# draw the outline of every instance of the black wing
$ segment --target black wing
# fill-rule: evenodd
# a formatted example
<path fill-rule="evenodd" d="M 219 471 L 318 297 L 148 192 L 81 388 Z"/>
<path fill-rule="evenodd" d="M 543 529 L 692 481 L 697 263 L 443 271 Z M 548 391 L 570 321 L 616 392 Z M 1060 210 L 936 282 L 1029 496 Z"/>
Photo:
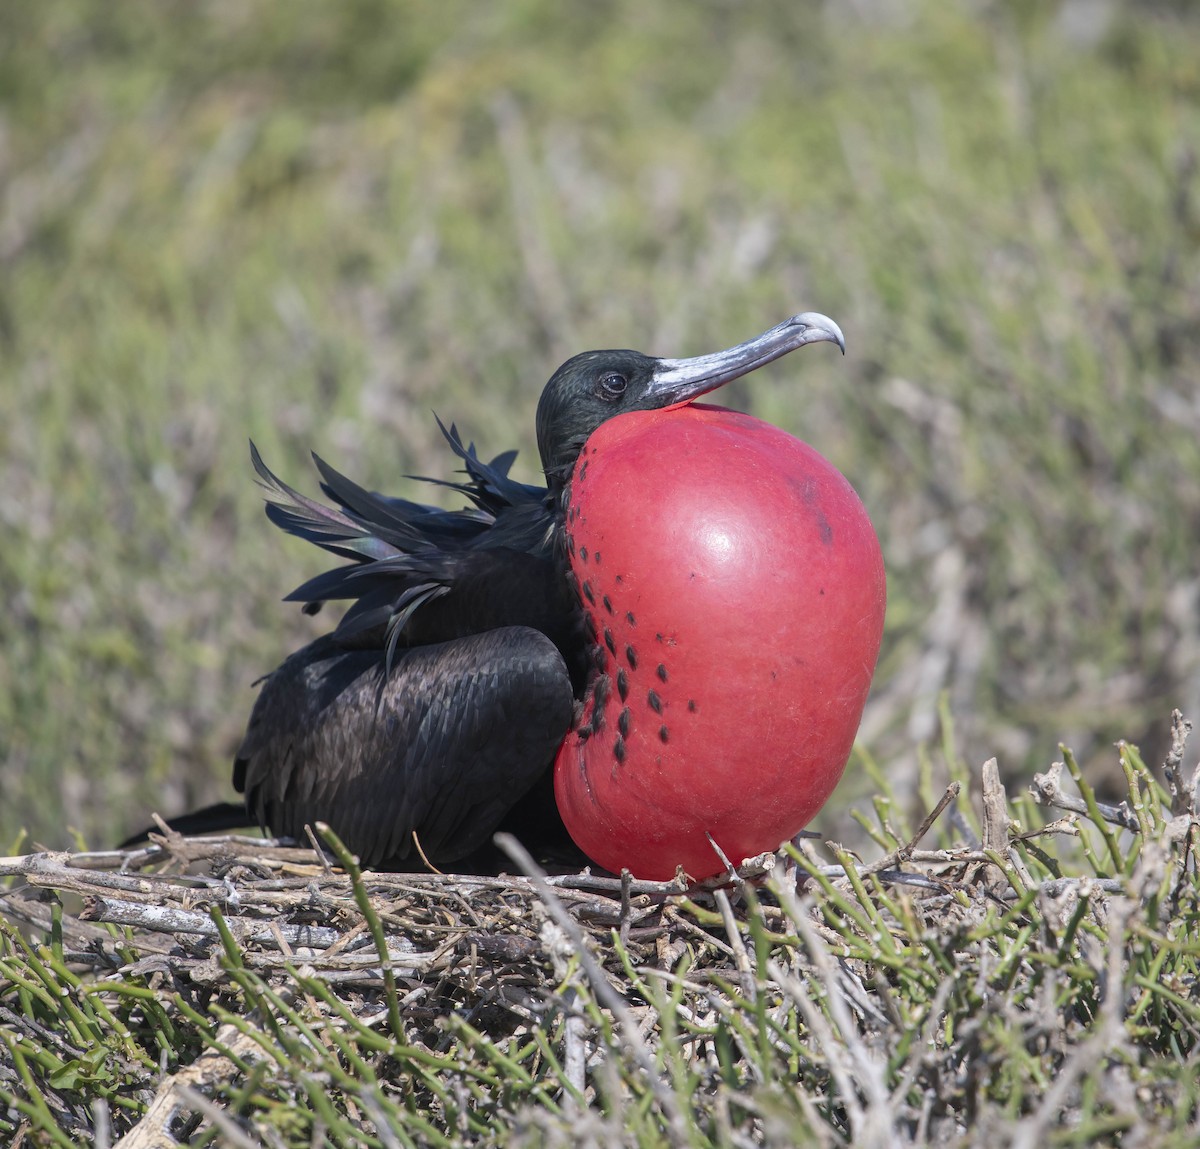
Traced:
<path fill-rule="evenodd" d="M 405 500 L 386 498 L 363 489 L 314 456 L 322 478 L 322 490 L 339 504 L 335 509 L 298 493 L 270 471 L 251 442 L 252 462 L 267 495 L 267 518 L 286 531 L 352 562 L 314 577 L 286 596 L 286 600 L 315 604 L 330 600 L 352 600 L 336 631 L 342 645 L 385 647 L 391 659 L 396 647 L 458 637 L 464 624 L 477 632 L 504 625 L 530 625 L 558 635 L 572 606 L 563 600 L 554 555 L 554 517 L 545 489 L 517 483 L 507 477 L 512 451 L 485 465 L 477 458 L 473 445 L 464 448 L 455 428 L 442 432 L 466 464 L 470 482 L 444 484 L 464 493 L 476 507 L 452 512 Z M 449 595 L 457 601 L 439 602 Z"/>
<path fill-rule="evenodd" d="M 506 813 L 546 774 L 572 719 L 572 685 L 561 653 L 544 634 L 516 625 L 440 643 L 397 650 L 389 673 L 380 651 L 345 649 L 328 635 L 290 657 L 264 682 L 234 767 L 234 785 L 245 794 L 248 814 L 275 833 L 302 837 L 305 823 L 326 821 L 366 866 L 420 867 L 412 835 L 434 865 L 448 865 L 486 844 Z"/>

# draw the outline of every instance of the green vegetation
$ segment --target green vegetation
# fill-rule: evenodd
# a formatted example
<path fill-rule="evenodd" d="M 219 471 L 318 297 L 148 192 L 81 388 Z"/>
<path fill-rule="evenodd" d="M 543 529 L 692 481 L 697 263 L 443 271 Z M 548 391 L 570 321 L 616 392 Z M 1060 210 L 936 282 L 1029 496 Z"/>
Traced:
<path fill-rule="evenodd" d="M 730 893 L 568 875 L 539 885 L 520 879 L 360 874 L 345 854 L 346 873 L 323 870 L 307 851 L 177 840 L 153 872 L 116 871 L 117 855 L 36 856 L 2 863 L 0 874 L 22 875 L 32 888 L 0 899 L 0 1134 L 63 1146 L 138 1129 L 143 1143 L 319 1145 L 836 1146 L 1194 1145 L 1200 1116 L 1195 1056 L 1200 1032 L 1200 891 L 1193 852 L 1198 820 L 1180 721 L 1166 785 L 1156 780 L 1128 745 L 1118 752 L 1128 791 L 1123 805 L 1100 804 L 1070 755 L 1028 792 L 1010 801 L 990 764 L 982 772 L 982 818 L 957 794 L 972 778 L 952 759 L 953 783 L 924 828 L 912 830 L 882 778 L 875 816 L 862 824 L 879 845 L 869 866 L 833 846 L 837 867 L 795 848 L 759 882 Z M 63 907 L 85 896 L 81 917 Z"/>
<path fill-rule="evenodd" d="M 598 345 L 683 355 L 730 344 L 801 308 L 825 310 L 848 332 L 847 359 L 811 350 L 736 386 L 726 398 L 796 432 L 830 456 L 858 487 L 880 531 L 892 579 L 888 637 L 864 739 L 889 770 L 911 777 L 914 744 L 936 736 L 936 698 L 948 690 L 968 758 L 998 756 L 1008 777 L 1046 764 L 1062 738 L 1098 767 L 1119 735 L 1160 753 L 1171 706 L 1200 707 L 1200 632 L 1195 550 L 1200 528 L 1200 229 L 1196 144 L 1200 136 L 1200 20 L 1191 6 L 1088 5 L 800 4 L 520 4 L 46 2 L 0 12 L 0 265 L 0 595 L 0 839 L 26 826 L 38 840 L 65 845 L 69 827 L 102 844 L 146 817 L 227 794 L 227 765 L 252 700 L 251 683 L 312 630 L 278 599 L 323 561 L 264 523 L 245 448 L 251 435 L 281 475 L 311 491 L 310 448 L 369 485 L 402 493 L 406 474 L 448 475 L 432 412 L 455 421 L 489 454 L 517 444 L 524 475 L 536 477 L 531 415 L 542 383 L 567 354 Z"/>
<path fill-rule="evenodd" d="M 277 601 L 323 561 L 264 522 L 245 447 L 252 436 L 279 475 L 311 492 L 310 448 L 367 486 L 413 495 L 407 474 L 449 475 L 432 412 L 458 424 L 486 456 L 519 445 L 521 475 L 535 478 L 532 412 L 543 381 L 569 353 L 612 345 L 677 356 L 724 347 L 802 308 L 830 313 L 848 334 L 847 358 L 811 349 L 734 386 L 723 397 L 808 439 L 851 478 L 877 524 L 890 572 L 889 630 L 858 757 L 817 828 L 873 858 L 962 765 L 997 756 L 1011 794 L 1071 744 L 1090 800 L 1084 844 L 1059 858 L 1051 838 L 1017 839 L 999 871 L 962 861 L 932 911 L 906 886 L 812 882 L 799 909 L 777 892 L 739 909 L 732 934 L 710 903 L 676 906 L 667 956 L 597 934 L 605 967 L 647 1029 L 642 1052 L 574 958 L 547 974 L 550 1008 L 520 1030 L 494 983 L 439 982 L 444 1021 L 397 1036 L 378 995 L 347 996 L 304 968 L 260 970 L 232 937 L 213 961 L 210 988 L 161 973 L 137 942 L 98 932 L 100 951 L 152 964 L 84 981 L 60 947 L 73 911 L 24 935 L 0 921 L 0 1107 L 0 1128 L 61 1145 L 80 1138 L 98 1096 L 121 1129 L 146 1109 L 156 1078 L 248 1034 L 266 1055 L 233 1052 L 218 1104 L 295 1145 L 375 1125 L 378 1145 L 509 1139 L 737 1144 L 744 1121 L 757 1141 L 872 1144 L 871 1122 L 950 1143 L 1091 1144 L 1139 1134 L 1182 1146 L 1196 1136 L 1196 896 L 1192 836 L 1121 736 L 1155 766 L 1168 751 L 1171 709 L 1200 715 L 1200 12 L 1184 0 L 956 4 L 899 0 L 637 3 L 193 0 L 42 0 L 0 6 L 0 818 L 0 841 L 107 845 L 146 820 L 227 795 L 228 768 L 260 675 L 320 626 Z M 563 1079 L 568 1016 L 607 1051 L 582 1118 Z M 1059 903 L 1028 891 L 1062 872 L 1120 882 Z M 1131 795 L 1139 828 L 1108 830 L 1097 805 Z M 921 773 L 952 714 L 958 748 Z M 1014 802 L 1024 833 L 1040 825 L 1037 812 Z"/>

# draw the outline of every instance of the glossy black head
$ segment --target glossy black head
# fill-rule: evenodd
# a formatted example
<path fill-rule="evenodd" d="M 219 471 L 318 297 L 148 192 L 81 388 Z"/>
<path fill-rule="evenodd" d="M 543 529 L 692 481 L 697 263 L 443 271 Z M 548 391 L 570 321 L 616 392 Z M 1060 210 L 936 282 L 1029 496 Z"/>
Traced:
<path fill-rule="evenodd" d="M 753 339 L 726 350 L 689 359 L 656 359 L 631 350 L 589 351 L 571 358 L 555 372 L 543 391 L 537 411 L 537 435 L 542 464 L 549 482 L 564 482 L 586 440 L 602 423 L 621 413 L 681 406 L 806 344 L 824 341 L 836 343 L 844 352 L 844 338 L 836 323 L 817 312 L 796 315 Z"/>

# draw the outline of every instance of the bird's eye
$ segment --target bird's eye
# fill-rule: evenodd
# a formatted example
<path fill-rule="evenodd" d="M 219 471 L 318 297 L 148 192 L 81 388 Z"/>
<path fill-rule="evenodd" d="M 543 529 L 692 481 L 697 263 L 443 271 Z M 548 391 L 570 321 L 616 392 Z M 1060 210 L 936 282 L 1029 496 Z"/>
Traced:
<path fill-rule="evenodd" d="M 623 395 L 627 387 L 627 379 L 622 375 L 616 372 L 610 372 L 600 376 L 598 383 L 598 392 L 601 397 L 608 400 L 616 400 Z"/>

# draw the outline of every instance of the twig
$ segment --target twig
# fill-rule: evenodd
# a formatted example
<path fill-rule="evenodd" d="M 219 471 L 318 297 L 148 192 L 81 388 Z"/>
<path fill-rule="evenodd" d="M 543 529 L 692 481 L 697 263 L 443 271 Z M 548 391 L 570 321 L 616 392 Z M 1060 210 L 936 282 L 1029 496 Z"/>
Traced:
<path fill-rule="evenodd" d="M 221 1144 L 236 1149 L 261 1149 L 261 1143 L 248 1135 L 227 1111 L 223 1109 L 203 1094 L 185 1084 L 179 1086 L 178 1093 L 182 1102 L 195 1112 L 211 1122 L 221 1134 Z"/>
<path fill-rule="evenodd" d="M 716 890 L 713 895 L 719 910 L 729 943 L 734 954 L 744 994 L 749 1001 L 755 1001 L 757 996 L 753 967 L 744 941 L 742 937 L 727 894 L 725 890 Z"/>
<path fill-rule="evenodd" d="M 1046 773 L 1034 775 L 1030 791 L 1035 801 L 1041 805 L 1062 809 L 1085 816 L 1089 815 L 1088 805 L 1083 799 L 1064 794 L 1061 789 L 1061 774 L 1066 765 L 1062 762 L 1054 762 Z M 1096 801 L 1096 808 L 1104 821 L 1132 831 L 1140 831 L 1140 825 L 1136 815 L 1124 800 L 1116 806 Z"/>
<path fill-rule="evenodd" d="M 621 893 L 618 936 L 623 947 L 628 944 L 632 906 L 631 901 L 630 887 L 632 882 L 632 875 L 628 869 L 623 869 L 621 876 Z"/>
<path fill-rule="evenodd" d="M 589 950 L 578 924 L 566 911 L 534 860 L 514 836 L 507 834 L 496 834 L 494 841 L 534 883 L 547 910 L 575 947 L 576 954 L 599 1003 L 612 1013 L 620 1028 L 631 1053 L 646 1077 L 647 1083 L 666 1118 L 673 1145 L 688 1145 L 687 1124 L 677 1103 L 677 1098 L 659 1072 L 652 1054 L 628 1005 L 612 986 Z"/>
<path fill-rule="evenodd" d="M 1171 813 L 1176 816 L 1196 813 L 1197 791 L 1200 786 L 1200 762 L 1196 767 L 1191 782 L 1185 786 L 1182 778 L 1183 758 L 1187 740 L 1193 724 L 1185 719 L 1177 708 L 1171 714 L 1171 745 L 1162 766 L 1171 798 Z"/>
<path fill-rule="evenodd" d="M 624 878 L 612 878 L 582 873 L 583 874 L 550 875 L 545 878 L 546 884 L 556 889 L 570 889 L 604 891 L 619 893 L 627 886 Z M 630 879 L 627 885 L 630 895 L 646 895 L 665 899 L 686 892 L 688 886 L 677 879 L 666 881 L 655 881 Z M 526 884 L 528 879 L 508 879 Z"/>
<path fill-rule="evenodd" d="M 924 837 L 937 819 L 961 792 L 961 784 L 956 781 L 951 783 L 935 805 L 927 814 L 913 836 L 907 843 L 866 867 L 860 868 L 860 873 L 865 876 L 881 871 L 893 869 L 903 863 L 912 859 L 916 846 Z"/>
<path fill-rule="evenodd" d="M 201 1090 L 210 1091 L 237 1078 L 241 1071 L 230 1056 L 210 1050 L 202 1054 L 197 1060 L 161 1082 L 145 1115 L 130 1131 L 115 1144 L 114 1149 L 164 1149 L 181 1144 L 172 1132 L 188 1112 L 196 1110 L 195 1098 L 204 1099 Z M 261 1060 L 262 1052 L 257 1042 L 249 1035 L 230 1025 L 225 1025 L 217 1033 L 217 1043 L 234 1057 L 247 1062 Z M 230 1144 L 255 1144 L 248 1140 L 240 1142 L 230 1140 Z"/>
<path fill-rule="evenodd" d="M 993 757 L 982 764 L 981 771 L 983 852 L 1008 857 L 1010 847 L 1008 827 L 1009 819 L 1006 791 L 1000 778 L 997 760 Z M 993 864 L 982 869 L 986 886 L 993 895 L 997 894 L 1009 884 L 1004 871 Z"/>
<path fill-rule="evenodd" d="M 805 910 L 791 890 L 778 885 L 775 891 L 788 915 L 794 922 L 825 991 L 825 999 L 831 1016 L 826 1017 L 801 981 L 772 958 L 767 964 L 770 975 L 796 1003 L 820 1048 L 826 1052 L 837 1094 L 845 1107 L 853 1145 L 869 1146 L 887 1144 L 877 1136 L 876 1115 L 887 1103 L 887 1093 L 880 1068 L 865 1048 L 842 994 L 833 960 L 824 943 L 813 929 Z M 864 1108 L 860 1098 L 860 1089 L 866 1096 L 869 1106 Z"/>
<path fill-rule="evenodd" d="M 1124 997 L 1125 926 L 1133 908 L 1131 904 L 1114 910 L 1110 921 L 1110 937 L 1099 1023 L 1087 1039 L 1077 1046 L 1058 1071 L 1034 1113 L 1019 1123 L 1010 1142 L 1012 1149 L 1034 1149 L 1043 1144 L 1050 1129 L 1061 1122 L 1068 1098 L 1081 1078 L 1103 1059 L 1115 1058 L 1129 1040 L 1123 1023 Z"/>
<path fill-rule="evenodd" d="M 584 1097 L 586 1085 L 586 1043 L 587 1023 L 574 1000 L 568 1003 L 574 1007 L 567 1015 L 564 1030 L 564 1051 L 563 1066 L 565 1080 L 580 1098 Z M 577 990 L 573 988 L 568 993 L 573 998 L 577 996 Z"/>
<path fill-rule="evenodd" d="M 397 1041 L 403 1041 L 404 1032 L 395 983 L 395 970 L 392 963 L 389 946 L 380 921 L 363 882 L 357 860 L 332 829 L 324 822 L 316 822 L 312 827 L 333 851 L 346 871 L 356 903 L 368 927 L 381 962 L 385 996 L 389 1014 L 389 1022 L 393 1037 Z"/>
<path fill-rule="evenodd" d="M 1094 889 L 1106 894 L 1121 894 L 1127 891 L 1127 882 L 1122 879 L 1088 877 L 1048 879 L 1038 885 L 1039 892 L 1050 897 L 1058 897 L 1069 891 L 1074 891 L 1080 897 L 1088 896 Z"/>
<path fill-rule="evenodd" d="M 129 902 L 101 897 L 89 897 L 80 914 L 80 920 L 129 926 L 154 932 L 216 937 L 219 931 L 208 914 L 190 911 L 175 907 Z M 275 922 L 257 923 L 232 918 L 230 925 L 240 943 L 276 947 L 280 938 L 288 945 L 308 950 L 322 951 L 336 947 L 341 948 L 346 933 L 338 928 L 315 925 L 281 925 Z M 414 953 L 410 939 L 397 935 L 388 935 L 386 941 L 391 952 L 400 951 L 406 965 L 422 966 L 432 959 L 432 954 Z"/>

